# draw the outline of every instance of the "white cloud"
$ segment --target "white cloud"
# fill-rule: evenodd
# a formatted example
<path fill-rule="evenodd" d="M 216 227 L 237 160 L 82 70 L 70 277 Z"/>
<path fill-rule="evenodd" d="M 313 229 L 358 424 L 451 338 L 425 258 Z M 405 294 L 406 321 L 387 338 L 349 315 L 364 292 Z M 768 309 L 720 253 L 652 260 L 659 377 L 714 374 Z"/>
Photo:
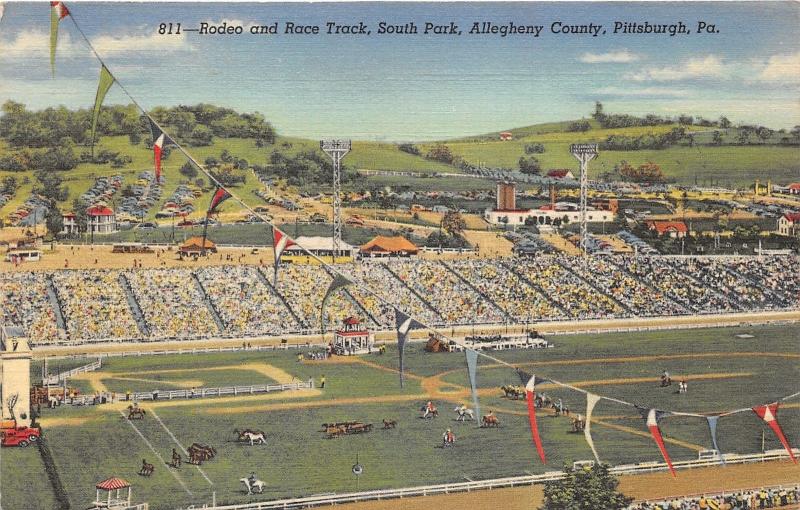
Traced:
<path fill-rule="evenodd" d="M 678 66 L 652 67 L 644 69 L 638 72 L 628 73 L 625 78 L 635 81 L 641 82 L 648 81 L 677 81 L 689 79 L 716 78 L 723 77 L 731 72 L 728 65 L 723 63 L 720 58 L 715 55 L 709 55 L 704 57 L 691 58 Z"/>
<path fill-rule="evenodd" d="M 634 54 L 626 49 L 616 51 L 612 51 L 604 53 L 584 53 L 579 59 L 581 62 L 593 64 L 600 63 L 628 63 L 636 61 L 640 59 L 639 55 Z"/>
<path fill-rule="evenodd" d="M 800 81 L 800 52 L 789 55 L 775 55 L 770 57 L 766 64 L 758 75 L 759 80 L 774 82 L 796 82 Z"/>
<path fill-rule="evenodd" d="M 610 96 L 631 97 L 686 97 L 690 94 L 685 90 L 662 87 L 626 88 L 610 86 L 597 89 L 596 93 Z"/>
<path fill-rule="evenodd" d="M 152 53 L 156 55 L 160 53 L 182 51 L 186 51 L 191 49 L 184 34 L 177 35 L 165 35 L 155 34 L 143 36 L 141 35 L 130 35 L 116 36 L 104 35 L 96 37 L 92 39 L 92 44 L 100 55 L 104 57 L 113 55 L 135 53 L 139 52 L 144 53 Z"/>
<path fill-rule="evenodd" d="M 48 32 L 33 30 L 18 33 L 15 38 L 11 40 L 5 39 L 0 39 L 0 55 L 11 58 L 49 57 L 50 37 Z M 68 33 L 60 33 L 58 39 L 57 48 L 59 53 L 70 53 L 82 49 L 75 41 L 73 41 Z"/>

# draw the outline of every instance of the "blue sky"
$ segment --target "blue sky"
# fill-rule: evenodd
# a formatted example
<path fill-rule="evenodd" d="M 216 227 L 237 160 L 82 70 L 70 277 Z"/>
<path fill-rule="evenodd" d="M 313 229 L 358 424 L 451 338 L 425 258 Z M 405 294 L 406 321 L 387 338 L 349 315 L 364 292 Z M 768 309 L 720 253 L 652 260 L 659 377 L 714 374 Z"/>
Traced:
<path fill-rule="evenodd" d="M 242 4 L 191 3 L 66 3 L 115 76 L 146 107 L 204 102 L 261 112 L 284 134 L 309 137 L 346 136 L 357 139 L 418 140 L 455 137 L 544 122 L 589 116 L 595 100 L 601 100 L 609 111 L 639 114 L 727 116 L 735 122 L 761 123 L 777 128 L 800 125 L 800 4 L 787 2 L 688 3 L 436 3 Z M 61 22 L 56 79 L 50 77 L 48 54 L 49 7 L 47 3 L 11 3 L 7 3 L 0 27 L 0 102 L 11 98 L 35 108 L 57 105 L 90 107 L 94 99 L 99 68 L 69 18 Z M 157 30 L 159 22 L 181 22 L 184 28 L 227 20 L 245 26 L 291 21 L 300 24 L 364 21 L 374 32 L 369 37 L 266 35 L 214 36 L 185 33 L 181 36 L 159 36 Z M 718 35 L 613 35 L 610 30 L 616 20 L 655 23 L 683 22 L 694 32 L 699 19 L 717 25 Z M 395 23 L 456 22 L 465 33 L 461 36 L 377 36 L 377 23 L 383 20 Z M 473 21 L 544 25 L 542 36 L 466 36 Z M 604 24 L 606 36 L 552 34 L 549 26 L 556 21 L 571 24 Z M 108 95 L 106 103 L 127 102 L 116 86 Z"/>

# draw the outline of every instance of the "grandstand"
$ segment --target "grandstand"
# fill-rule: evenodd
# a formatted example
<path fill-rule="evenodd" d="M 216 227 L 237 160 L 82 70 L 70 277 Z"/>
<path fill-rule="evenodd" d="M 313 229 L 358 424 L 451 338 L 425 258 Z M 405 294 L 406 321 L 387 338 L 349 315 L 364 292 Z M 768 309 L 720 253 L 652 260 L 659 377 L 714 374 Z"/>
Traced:
<path fill-rule="evenodd" d="M 394 326 L 394 305 L 433 327 L 481 324 L 525 324 L 553 320 L 606 319 L 789 310 L 800 307 L 800 275 L 796 270 L 798 257 L 634 257 L 618 255 L 590 259 L 586 267 L 578 260 L 559 253 L 527 259 L 460 260 L 444 261 L 400 259 L 339 264 L 336 268 L 360 284 L 336 290 L 326 307 L 325 328 L 330 330 L 348 315 L 365 318 L 370 328 L 388 330 Z M 114 341 L 264 337 L 292 333 L 319 332 L 323 292 L 334 278 L 323 266 L 287 264 L 279 269 L 277 286 L 272 281 L 272 270 L 260 265 L 230 265 L 192 269 L 62 270 L 47 272 L 17 272 L 0 275 L 0 295 L 4 322 L 24 329 L 34 345 Z"/>

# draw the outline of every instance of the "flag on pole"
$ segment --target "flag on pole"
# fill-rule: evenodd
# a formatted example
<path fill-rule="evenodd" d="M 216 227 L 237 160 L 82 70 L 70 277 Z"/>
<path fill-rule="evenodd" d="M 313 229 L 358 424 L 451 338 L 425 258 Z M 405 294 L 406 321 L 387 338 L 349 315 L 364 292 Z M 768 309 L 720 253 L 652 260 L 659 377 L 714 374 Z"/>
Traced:
<path fill-rule="evenodd" d="M 207 213 L 208 214 L 215 212 L 216 207 L 217 207 L 226 200 L 233 196 L 224 188 L 218 187 L 211 199 Z"/>
<path fill-rule="evenodd" d="M 164 148 L 173 145 L 177 145 L 155 122 L 153 119 L 148 116 L 152 134 L 153 140 L 154 161 L 155 167 L 155 182 L 159 183 L 161 174 L 161 161 Z"/>
<path fill-rule="evenodd" d="M 321 331 L 324 335 L 325 328 L 324 326 L 325 322 L 324 319 L 325 307 L 330 296 L 337 290 L 346 286 L 353 284 L 351 280 L 340 274 L 336 274 L 333 280 L 330 284 L 325 294 L 321 305 L 320 316 Z"/>
<path fill-rule="evenodd" d="M 96 136 L 96 131 L 97 121 L 104 98 L 108 91 L 115 81 L 115 79 L 108 70 L 104 63 L 101 68 L 97 92 L 92 116 L 91 141 L 92 155 Z"/>
<path fill-rule="evenodd" d="M 647 409 L 636 406 L 642 416 L 646 421 L 647 426 L 673 476 L 676 476 L 671 460 L 665 447 L 662 435 L 658 423 L 662 418 L 671 414 L 671 413 L 655 409 Z"/>
<path fill-rule="evenodd" d="M 725 462 L 721 452 L 718 447 L 717 438 L 716 432 L 719 415 L 715 415 L 711 416 L 706 416 L 707 421 L 709 428 L 710 433 L 713 447 L 719 454 L 720 461 L 724 466 Z"/>
<path fill-rule="evenodd" d="M 60 1 L 50 1 L 51 9 L 50 40 L 50 57 L 51 71 L 53 78 L 55 75 L 55 58 L 57 42 L 59 23 L 65 17 L 70 14 L 68 9 L 64 3 Z"/>
<path fill-rule="evenodd" d="M 601 462 L 600 460 L 593 441 L 590 430 L 591 422 L 591 418 L 595 405 L 601 400 L 600 396 L 587 392 L 586 420 L 584 430 L 585 438 L 591 449 L 598 464 Z"/>
<path fill-rule="evenodd" d="M 272 229 L 273 233 L 274 268 L 274 277 L 273 284 L 277 286 L 277 274 L 282 254 L 288 247 L 297 245 L 291 238 L 276 227 L 274 225 Z"/>
<path fill-rule="evenodd" d="M 546 465 L 546 459 L 545 454 L 539 434 L 535 411 L 535 385 L 545 381 L 545 379 L 540 379 L 535 376 L 518 369 L 517 371 L 523 384 L 525 384 L 527 407 L 532 438 L 542 463 Z"/>
<path fill-rule="evenodd" d="M 397 334 L 397 340 L 399 359 L 400 385 L 404 388 L 404 347 L 408 339 L 409 333 L 411 330 L 424 328 L 422 324 L 410 317 L 399 309 L 395 309 L 395 318 Z"/>
<path fill-rule="evenodd" d="M 752 409 L 772 430 L 788 453 L 793 462 L 797 464 L 793 451 L 786 438 L 777 420 L 778 402 L 773 402 L 775 403 L 753 407 Z"/>
<path fill-rule="evenodd" d="M 477 388 L 477 371 L 478 353 L 474 350 L 466 348 L 465 351 L 466 358 L 471 389 L 471 393 L 476 416 L 477 415 L 479 420 L 481 416 Z"/>

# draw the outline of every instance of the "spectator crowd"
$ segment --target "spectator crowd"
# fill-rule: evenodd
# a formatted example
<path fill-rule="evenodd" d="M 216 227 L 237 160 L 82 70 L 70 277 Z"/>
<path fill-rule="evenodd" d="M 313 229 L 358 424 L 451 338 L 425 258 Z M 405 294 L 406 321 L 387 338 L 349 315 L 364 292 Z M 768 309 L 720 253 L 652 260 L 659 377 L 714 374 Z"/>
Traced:
<path fill-rule="evenodd" d="M 443 261 L 407 259 L 388 259 L 339 264 L 336 269 L 358 283 L 333 291 L 325 310 L 324 327 L 334 330 L 348 315 L 362 318 L 370 328 L 392 329 L 395 307 L 431 326 L 502 323 L 526 324 L 549 320 L 594 319 L 793 309 L 800 307 L 800 272 L 796 271 L 798 257 L 648 257 L 608 256 L 583 259 L 557 254 L 523 259 L 478 259 Z M 49 272 L 17 272 L 0 275 L 0 301 L 4 323 L 23 328 L 33 344 L 141 339 L 145 340 L 260 336 L 319 331 L 322 299 L 334 276 L 322 265 L 282 264 L 275 285 L 272 269 L 266 266 L 229 265 L 194 269 L 64 270 Z"/>

